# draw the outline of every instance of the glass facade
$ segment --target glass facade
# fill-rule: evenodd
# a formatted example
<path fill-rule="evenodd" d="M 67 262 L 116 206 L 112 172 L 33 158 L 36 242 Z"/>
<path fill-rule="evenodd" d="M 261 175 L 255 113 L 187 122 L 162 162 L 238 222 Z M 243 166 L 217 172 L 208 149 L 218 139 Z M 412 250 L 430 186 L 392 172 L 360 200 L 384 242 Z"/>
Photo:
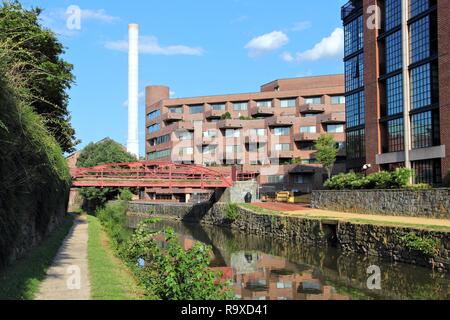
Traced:
<path fill-rule="evenodd" d="M 389 116 L 403 113 L 404 109 L 403 85 L 403 77 L 402 73 L 392 77 L 386 80 L 386 97 L 387 115 Z"/>
<path fill-rule="evenodd" d="M 430 16 L 426 16 L 418 21 L 413 22 L 410 26 L 410 62 L 415 63 L 425 59 L 430 56 L 431 43 L 430 45 Z"/>
<path fill-rule="evenodd" d="M 364 24 L 363 20 L 363 16 L 360 16 L 344 26 L 345 50 L 345 56 L 348 56 L 362 49 L 363 47 L 363 24 Z"/>
<path fill-rule="evenodd" d="M 246 102 L 243 102 L 239 103 L 233 103 L 233 107 L 235 111 L 244 111 L 248 109 L 248 103 Z"/>
<path fill-rule="evenodd" d="M 410 17 L 414 17 L 418 15 L 423 12 L 427 11 L 429 9 L 430 5 L 430 0 L 410 0 Z"/>
<path fill-rule="evenodd" d="M 220 103 L 216 104 L 211 104 L 211 109 L 217 111 L 223 111 L 227 108 L 226 107 L 225 103 Z"/>
<path fill-rule="evenodd" d="M 403 59 L 402 58 L 402 34 L 401 30 L 386 37 L 385 44 L 385 53 L 386 73 L 390 73 L 398 70 L 402 68 Z"/>
<path fill-rule="evenodd" d="M 411 121 L 412 133 L 412 148 L 414 149 L 430 147 L 435 146 L 440 144 L 440 135 L 439 116 L 439 112 L 428 111 L 423 113 L 414 114 Z"/>
<path fill-rule="evenodd" d="M 156 124 L 155 124 L 149 127 L 148 130 L 148 131 L 150 134 L 160 131 L 161 127 L 162 126 L 158 123 Z"/>
<path fill-rule="evenodd" d="M 194 106 L 190 106 L 189 109 L 190 114 L 196 114 L 203 113 L 203 105 L 196 105 Z"/>
<path fill-rule="evenodd" d="M 156 119 L 160 117 L 161 113 L 160 110 L 157 110 L 152 112 L 148 115 L 148 119 L 151 121 Z"/>
<path fill-rule="evenodd" d="M 351 128 L 365 124 L 364 96 L 364 92 L 360 90 L 360 92 L 350 95 L 346 97 L 346 116 L 347 128 Z"/>
<path fill-rule="evenodd" d="M 364 87 L 364 55 L 362 53 L 350 59 L 345 62 L 345 80 L 346 92 L 348 92 Z"/>
<path fill-rule="evenodd" d="M 431 185 L 442 184 L 441 159 L 433 159 L 429 160 L 419 161 L 413 162 L 413 167 L 415 175 L 415 183 L 426 183 Z"/>
<path fill-rule="evenodd" d="M 385 31 L 388 31 L 392 29 L 401 25 L 402 15 L 402 11 L 401 0 L 386 0 L 385 3 Z"/>
<path fill-rule="evenodd" d="M 392 120 L 387 122 L 388 140 L 388 152 L 397 152 L 404 151 L 404 121 L 403 117 L 398 119 Z"/>
<path fill-rule="evenodd" d="M 426 63 L 428 64 L 421 65 L 411 70 L 410 75 L 411 97 L 411 108 L 416 109 L 424 107 L 431 105 L 432 101 L 431 90 L 431 67 L 430 63 Z"/>
<path fill-rule="evenodd" d="M 295 108 L 296 106 L 296 99 L 294 98 L 292 99 L 283 99 L 280 101 L 281 107 L 282 108 Z"/>
<path fill-rule="evenodd" d="M 365 129 L 361 129 L 359 130 L 351 131 L 347 132 L 347 158 L 350 160 L 360 159 L 365 157 Z"/>

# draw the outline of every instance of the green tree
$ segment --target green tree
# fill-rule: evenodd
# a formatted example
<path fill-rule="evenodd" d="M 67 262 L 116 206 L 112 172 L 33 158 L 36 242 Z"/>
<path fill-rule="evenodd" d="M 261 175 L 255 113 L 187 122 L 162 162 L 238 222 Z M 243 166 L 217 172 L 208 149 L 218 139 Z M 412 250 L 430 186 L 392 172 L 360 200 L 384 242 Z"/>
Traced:
<path fill-rule="evenodd" d="M 88 168 L 102 164 L 106 164 L 128 162 L 132 162 L 137 160 L 134 156 L 126 151 L 124 147 L 110 138 L 108 138 L 96 143 L 91 143 L 82 150 L 78 159 L 77 164 L 77 168 Z M 94 211 L 98 206 L 103 206 L 106 201 L 116 198 L 119 193 L 119 189 L 115 188 L 81 188 L 80 193 L 87 201 L 87 211 Z"/>
<path fill-rule="evenodd" d="M 9 57 L 20 70 L 21 74 L 29 78 L 27 92 L 32 98 L 30 102 L 34 111 L 42 116 L 46 128 L 54 137 L 64 152 L 72 152 L 79 142 L 75 137 L 75 131 L 71 125 L 68 104 L 69 99 L 67 91 L 75 81 L 72 72 L 73 66 L 61 58 L 65 51 L 63 46 L 52 31 L 44 28 L 40 25 L 39 18 L 42 10 L 38 8 L 27 10 L 16 0 L 4 1 L 0 6 L 0 42 L 12 49 L 14 54 Z"/>
<path fill-rule="evenodd" d="M 231 120 L 232 118 L 231 113 L 229 112 L 224 113 L 221 117 L 221 120 Z"/>
<path fill-rule="evenodd" d="M 337 154 L 338 152 L 338 148 L 334 139 L 331 134 L 323 134 L 317 141 L 315 145 L 316 150 L 317 150 L 316 154 L 316 158 L 318 162 L 327 170 L 328 178 L 331 178 L 333 168 L 336 161 Z"/>

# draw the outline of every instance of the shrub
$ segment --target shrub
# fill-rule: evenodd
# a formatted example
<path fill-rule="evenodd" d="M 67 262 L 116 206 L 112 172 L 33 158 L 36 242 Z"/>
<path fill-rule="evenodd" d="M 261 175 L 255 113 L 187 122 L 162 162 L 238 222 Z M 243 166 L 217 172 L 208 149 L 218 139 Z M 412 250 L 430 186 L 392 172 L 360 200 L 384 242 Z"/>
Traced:
<path fill-rule="evenodd" d="M 411 232 L 401 237 L 400 238 L 405 246 L 407 248 L 411 250 L 417 251 L 429 257 L 433 257 L 439 254 L 439 242 L 434 239 L 429 237 L 419 236 L 415 233 Z"/>
<path fill-rule="evenodd" d="M 408 184 L 407 189 L 412 190 L 427 190 L 432 189 L 432 186 L 428 184 L 424 183 L 420 183 L 422 184 L 415 184 L 409 185 Z"/>
<path fill-rule="evenodd" d="M 229 112 L 224 113 L 221 117 L 221 120 L 231 120 L 232 118 L 231 113 Z"/>
<path fill-rule="evenodd" d="M 226 214 L 226 219 L 230 221 L 235 221 L 239 216 L 239 209 L 237 205 L 235 204 L 230 203 L 229 205 L 228 203 L 225 210 Z"/>
<path fill-rule="evenodd" d="M 134 194 L 129 190 L 131 189 L 126 188 L 121 190 L 119 196 L 119 200 L 126 201 L 132 201 L 133 199 Z"/>
<path fill-rule="evenodd" d="M 111 202 L 106 204 L 105 207 L 100 209 L 96 211 L 96 215 L 105 229 L 110 238 L 115 249 L 120 250 L 122 245 L 128 240 L 131 234 L 130 230 L 127 226 L 127 219 L 126 215 L 127 209 L 127 203 L 123 201 L 119 201 L 117 202 Z"/>
<path fill-rule="evenodd" d="M 387 172 L 385 171 L 372 174 L 366 177 L 360 174 L 355 173 L 339 174 L 326 181 L 324 185 L 327 189 L 334 190 L 344 190 L 348 189 L 352 190 L 365 189 L 396 189 L 405 188 L 408 186 L 409 180 L 412 175 L 412 171 L 408 169 L 402 168 L 392 172 Z"/>

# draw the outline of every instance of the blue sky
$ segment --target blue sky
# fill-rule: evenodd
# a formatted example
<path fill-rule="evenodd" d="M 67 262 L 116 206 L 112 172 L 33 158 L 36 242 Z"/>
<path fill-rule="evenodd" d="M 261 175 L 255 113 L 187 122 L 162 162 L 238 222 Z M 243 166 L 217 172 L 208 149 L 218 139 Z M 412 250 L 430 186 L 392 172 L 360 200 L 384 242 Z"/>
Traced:
<path fill-rule="evenodd" d="M 173 96 L 180 97 L 258 91 L 261 84 L 281 78 L 339 73 L 343 72 L 342 56 L 343 36 L 340 18 L 340 6 L 348 1 L 320 0 L 310 1 L 288 0 L 270 1 L 252 0 L 190 0 L 145 1 L 131 0 L 126 1 L 86 0 L 55 1 L 45 0 L 23 0 L 24 5 L 45 8 L 42 23 L 58 33 L 60 39 L 67 48 L 66 59 L 74 65 L 76 84 L 70 91 L 70 108 L 73 124 L 82 143 L 78 148 L 108 136 L 123 144 L 127 138 L 127 53 L 123 49 L 127 42 L 127 23 L 140 23 L 141 46 L 140 65 L 140 93 L 148 85 L 157 84 L 170 86 Z M 81 9 L 81 30 L 71 30 L 67 28 L 67 7 L 75 5 Z M 145 117 L 144 101 L 140 99 L 140 126 L 141 154 L 144 155 Z"/>

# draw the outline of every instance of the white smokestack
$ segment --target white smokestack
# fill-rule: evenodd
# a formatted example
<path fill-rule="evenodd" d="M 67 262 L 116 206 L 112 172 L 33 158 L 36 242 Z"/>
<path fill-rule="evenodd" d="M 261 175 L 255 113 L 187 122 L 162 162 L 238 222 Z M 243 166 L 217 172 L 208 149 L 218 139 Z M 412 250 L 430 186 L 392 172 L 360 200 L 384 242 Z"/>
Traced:
<path fill-rule="evenodd" d="M 139 48 L 139 26 L 136 24 L 129 24 L 129 65 L 128 112 L 128 132 L 127 151 L 139 158 L 139 151 L 138 108 L 139 101 L 138 92 L 138 84 Z"/>

